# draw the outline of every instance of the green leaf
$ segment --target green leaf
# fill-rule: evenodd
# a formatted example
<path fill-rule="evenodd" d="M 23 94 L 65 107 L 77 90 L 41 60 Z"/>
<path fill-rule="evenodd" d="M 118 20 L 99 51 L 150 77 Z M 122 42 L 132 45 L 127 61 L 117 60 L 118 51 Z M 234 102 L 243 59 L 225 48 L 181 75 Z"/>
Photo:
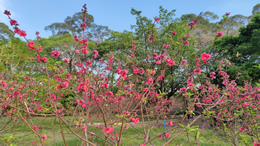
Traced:
<path fill-rule="evenodd" d="M 187 128 L 185 126 L 179 123 L 179 126 L 183 128 Z"/>

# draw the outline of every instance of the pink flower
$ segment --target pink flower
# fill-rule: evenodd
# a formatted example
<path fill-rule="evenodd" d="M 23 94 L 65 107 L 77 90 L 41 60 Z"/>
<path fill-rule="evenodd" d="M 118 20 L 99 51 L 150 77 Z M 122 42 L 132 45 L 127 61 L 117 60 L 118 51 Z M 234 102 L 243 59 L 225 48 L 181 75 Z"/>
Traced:
<path fill-rule="evenodd" d="M 225 15 L 228 16 L 230 15 L 230 12 L 226 12 Z"/>
<path fill-rule="evenodd" d="M 92 66 L 92 62 L 89 60 L 87 61 L 86 62 L 86 66 L 91 67 Z"/>
<path fill-rule="evenodd" d="M 172 32 L 173 36 L 174 35 L 178 34 L 176 32 Z"/>
<path fill-rule="evenodd" d="M 79 53 L 79 50 L 75 50 L 75 53 Z"/>
<path fill-rule="evenodd" d="M 156 61 L 156 65 L 157 63 L 158 65 L 162 63 L 160 61 Z"/>
<path fill-rule="evenodd" d="M 193 21 L 189 23 L 188 26 L 192 26 L 191 27 L 195 25 L 196 25 Z"/>
<path fill-rule="evenodd" d="M 217 32 L 217 35 L 215 36 L 219 37 L 223 37 L 223 32 Z"/>
<path fill-rule="evenodd" d="M 41 111 L 42 109 L 42 107 L 40 106 L 36 108 L 38 109 L 37 110 Z"/>
<path fill-rule="evenodd" d="M 169 66 L 175 65 L 175 62 L 173 60 L 169 60 L 171 61 L 167 62 Z"/>
<path fill-rule="evenodd" d="M 179 89 L 181 90 L 179 91 L 183 92 L 186 92 L 188 90 L 184 87 Z"/>
<path fill-rule="evenodd" d="M 134 122 L 136 124 L 140 123 L 139 122 L 139 118 L 136 118 Z"/>
<path fill-rule="evenodd" d="M 137 42 L 133 41 L 132 40 L 132 44 L 135 44 Z"/>
<path fill-rule="evenodd" d="M 198 67 L 197 66 L 194 70 L 195 73 L 200 74 L 201 73 L 201 69 Z"/>
<path fill-rule="evenodd" d="M 65 58 L 63 61 L 67 63 L 69 63 L 69 59 Z"/>
<path fill-rule="evenodd" d="M 33 141 L 32 144 L 33 145 L 38 141 Z"/>
<path fill-rule="evenodd" d="M 170 133 L 166 133 L 165 135 L 166 137 L 170 137 Z"/>
<path fill-rule="evenodd" d="M 189 45 L 189 43 L 188 38 L 186 41 L 185 39 L 184 45 Z"/>
<path fill-rule="evenodd" d="M 260 146 L 260 143 L 256 142 L 255 143 L 254 141 L 253 146 Z"/>
<path fill-rule="evenodd" d="M 42 138 L 44 141 L 47 140 L 47 136 L 45 135 L 43 136 L 42 137 Z"/>
<path fill-rule="evenodd" d="M 27 35 L 25 31 L 23 30 L 22 29 L 19 33 L 19 34 L 21 37 L 25 37 Z"/>
<path fill-rule="evenodd" d="M 172 126 L 173 126 L 173 125 L 172 121 L 169 121 L 169 125 Z"/>
<path fill-rule="evenodd" d="M 15 20 L 10 20 L 10 24 L 12 25 L 16 25 L 17 23 L 17 21 Z"/>
<path fill-rule="evenodd" d="M 125 130 L 126 130 L 130 127 L 127 126 L 125 126 Z"/>
<path fill-rule="evenodd" d="M 215 79 L 216 78 L 215 73 L 216 72 L 211 72 L 210 75 L 211 79 Z"/>
<path fill-rule="evenodd" d="M 211 55 L 210 54 L 206 54 L 205 52 L 201 54 L 201 59 L 202 59 L 204 63 L 206 63 L 208 59 L 209 60 L 211 57 Z"/>
<path fill-rule="evenodd" d="M 140 146 L 147 146 L 143 143 L 141 143 Z"/>
<path fill-rule="evenodd" d="M 42 52 L 42 47 L 41 46 L 35 51 L 38 52 Z"/>
<path fill-rule="evenodd" d="M 240 131 L 244 131 L 244 127 L 240 127 L 239 129 Z"/>
<path fill-rule="evenodd" d="M 158 23 L 159 22 L 159 18 L 157 18 L 154 20 Z"/>
<path fill-rule="evenodd" d="M 109 134 L 113 133 L 114 129 L 109 127 L 110 126 L 106 127 L 103 131 L 105 133 L 109 133 Z"/>
<path fill-rule="evenodd" d="M 82 54 L 87 54 L 88 52 L 88 50 L 84 49 L 81 50 Z"/>
<path fill-rule="evenodd" d="M 182 60 L 180 67 L 181 66 L 182 66 L 186 63 L 188 62 L 186 60 Z"/>
<path fill-rule="evenodd" d="M 137 68 L 134 68 L 133 71 L 136 75 L 138 72 L 139 72 Z"/>
<path fill-rule="evenodd" d="M 120 72 L 121 78 L 122 76 L 125 81 L 127 77 L 127 70 L 123 70 Z"/>
<path fill-rule="evenodd" d="M 10 11 L 6 10 L 4 12 L 5 15 L 11 15 Z"/>
<path fill-rule="evenodd" d="M 144 73 L 144 69 L 142 68 L 141 68 L 138 70 L 141 75 Z"/>
<path fill-rule="evenodd" d="M 56 58 L 60 55 L 58 51 L 53 51 L 51 52 L 52 56 Z"/>
<path fill-rule="evenodd" d="M 151 42 L 156 38 L 155 35 L 150 35 L 148 41 Z"/>
<path fill-rule="evenodd" d="M 38 130 L 37 126 L 33 126 L 34 130 L 37 131 Z"/>
<path fill-rule="evenodd" d="M 25 44 L 29 47 L 30 50 L 35 50 L 37 46 L 36 46 L 35 42 L 29 42 Z"/>
<path fill-rule="evenodd" d="M 44 57 L 40 59 L 44 62 L 48 61 L 48 58 Z"/>

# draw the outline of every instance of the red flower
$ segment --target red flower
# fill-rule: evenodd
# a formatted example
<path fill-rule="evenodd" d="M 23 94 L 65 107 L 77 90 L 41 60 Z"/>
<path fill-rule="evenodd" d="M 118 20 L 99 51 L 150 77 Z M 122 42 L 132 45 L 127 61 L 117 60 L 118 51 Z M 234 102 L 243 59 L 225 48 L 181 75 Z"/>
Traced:
<path fill-rule="evenodd" d="M 228 16 L 230 15 L 230 12 L 226 12 L 225 15 Z"/>
<path fill-rule="evenodd" d="M 92 67 L 90 66 L 92 66 L 92 62 L 89 60 L 87 61 L 86 62 L 86 66 Z"/>
<path fill-rule="evenodd" d="M 25 44 L 29 47 L 30 50 L 35 50 L 36 49 L 36 45 L 35 42 L 29 42 Z"/>
<path fill-rule="evenodd" d="M 173 60 L 169 60 L 169 62 L 167 62 L 169 66 L 175 65 L 175 62 Z"/>
<path fill-rule="evenodd" d="M 194 69 L 194 72 L 198 74 L 202 73 L 201 72 L 201 69 L 198 67 Z"/>
<path fill-rule="evenodd" d="M 22 29 L 19 33 L 19 34 L 21 37 L 25 37 L 27 35 L 25 31 L 23 30 Z"/>
<path fill-rule="evenodd" d="M 106 127 L 103 131 L 105 133 L 109 133 L 109 134 L 113 133 L 114 129 L 109 127 L 110 126 Z"/>
<path fill-rule="evenodd" d="M 181 66 L 182 66 L 186 63 L 188 62 L 186 60 L 182 60 L 180 67 Z"/>
<path fill-rule="evenodd" d="M 240 131 L 244 131 L 244 127 L 240 127 L 239 129 Z"/>
<path fill-rule="evenodd" d="M 37 110 L 41 111 L 42 109 L 42 107 L 40 106 L 36 108 L 38 109 Z"/>
<path fill-rule="evenodd" d="M 14 32 L 17 34 L 19 34 L 20 31 L 21 30 L 16 27 L 14 27 Z"/>
<path fill-rule="evenodd" d="M 17 21 L 15 20 L 10 20 L 10 24 L 12 25 L 16 25 L 17 23 Z"/>
<path fill-rule="evenodd" d="M 48 58 L 44 57 L 40 59 L 44 62 L 48 61 Z"/>
<path fill-rule="evenodd" d="M 158 23 L 159 22 L 159 18 L 157 18 L 154 20 Z"/>
<path fill-rule="evenodd" d="M 65 58 L 63 61 L 67 63 L 69 63 L 69 59 Z"/>
<path fill-rule="evenodd" d="M 136 75 L 138 72 L 139 72 L 137 68 L 134 68 L 133 71 Z"/>
<path fill-rule="evenodd" d="M 150 42 L 154 41 L 152 40 L 156 38 L 155 35 L 150 35 L 148 41 Z"/>
<path fill-rule="evenodd" d="M 84 49 L 81 50 L 82 54 L 87 54 L 88 52 L 88 50 Z"/>
<path fill-rule="evenodd" d="M 47 136 L 45 135 L 41 137 L 43 138 L 42 139 L 45 141 L 47 138 Z"/>
<path fill-rule="evenodd" d="M 181 90 L 179 91 L 185 92 L 188 90 L 184 87 L 179 89 Z"/>
<path fill-rule="evenodd" d="M 136 118 L 134 122 L 136 124 L 140 123 L 139 122 L 139 118 Z"/>
<path fill-rule="evenodd" d="M 37 126 L 33 126 L 34 130 L 37 131 L 38 130 Z"/>
<path fill-rule="evenodd" d="M 51 52 L 52 56 L 56 58 L 60 55 L 58 51 L 53 51 Z"/>
<path fill-rule="evenodd" d="M 205 52 L 201 54 L 201 59 L 202 59 L 204 63 L 207 63 L 205 62 L 211 58 L 211 55 L 210 54 L 206 54 Z"/>
<path fill-rule="evenodd" d="M 169 125 L 172 126 L 173 126 L 173 125 L 172 121 L 169 121 Z"/>
<path fill-rule="evenodd" d="M 223 32 L 217 32 L 217 37 L 223 37 Z"/>
<path fill-rule="evenodd" d="M 174 35 L 178 34 L 176 32 L 172 32 L 173 36 Z"/>
<path fill-rule="evenodd" d="M 10 11 L 6 10 L 4 12 L 5 15 L 11 15 Z"/>
<path fill-rule="evenodd" d="M 196 19 L 192 21 L 187 25 L 193 27 L 194 26 L 198 23 L 198 19 L 197 21 Z"/>

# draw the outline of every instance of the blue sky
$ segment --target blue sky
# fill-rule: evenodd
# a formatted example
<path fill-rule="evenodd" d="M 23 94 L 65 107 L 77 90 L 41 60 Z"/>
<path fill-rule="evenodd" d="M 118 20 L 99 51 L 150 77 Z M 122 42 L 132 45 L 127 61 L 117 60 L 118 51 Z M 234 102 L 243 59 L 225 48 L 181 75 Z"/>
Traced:
<path fill-rule="evenodd" d="M 259 0 L 187 0 L 183 1 L 179 0 L 0 0 L 0 22 L 4 22 L 10 26 L 6 16 L 2 12 L 6 9 L 11 11 L 13 19 L 17 20 L 21 29 L 26 31 L 29 39 L 35 38 L 35 32 L 39 31 L 41 37 L 47 37 L 51 35 L 51 32 L 45 32 L 44 27 L 55 22 L 62 22 L 68 16 L 72 16 L 75 12 L 79 12 L 83 4 L 87 3 L 88 13 L 94 16 L 94 20 L 96 24 L 108 26 L 111 29 L 116 31 L 131 30 L 129 25 L 135 24 L 135 17 L 130 14 L 131 7 L 142 11 L 142 15 L 152 18 L 158 16 L 159 6 L 162 6 L 169 10 L 176 9 L 176 17 L 179 17 L 183 14 L 193 13 L 198 14 L 202 11 L 210 11 L 220 16 L 221 16 L 227 12 L 231 12 L 231 15 L 240 14 L 247 16 L 251 15 L 252 8 L 260 2 Z"/>

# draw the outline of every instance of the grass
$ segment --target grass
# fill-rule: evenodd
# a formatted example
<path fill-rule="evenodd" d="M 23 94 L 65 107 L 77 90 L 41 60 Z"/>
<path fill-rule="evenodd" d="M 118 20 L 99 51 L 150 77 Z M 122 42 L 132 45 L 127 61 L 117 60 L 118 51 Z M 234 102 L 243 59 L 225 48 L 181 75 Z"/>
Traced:
<path fill-rule="evenodd" d="M 11 129 L 7 132 L 3 133 L 0 130 L 0 145 L 6 145 L 4 139 L 8 140 L 10 144 L 16 144 L 20 146 L 26 146 L 31 145 L 32 142 L 36 140 L 37 141 L 36 145 L 40 145 L 40 141 L 38 137 L 29 129 L 21 119 L 19 119 L 17 125 L 13 126 L 15 123 L 13 119 L 11 122 L 5 129 Z M 45 141 L 45 145 L 62 146 L 64 145 L 60 131 L 59 119 L 53 120 L 53 118 L 47 118 L 33 117 L 32 120 L 34 125 L 41 126 L 43 127 L 37 131 L 42 135 L 47 135 L 47 140 Z M 123 134 L 122 141 L 121 145 L 126 146 L 138 146 L 145 141 L 142 139 L 145 135 L 138 132 L 135 128 L 130 128 L 127 130 L 123 130 Z M 205 137 L 200 142 L 200 146 L 209 146 L 213 145 L 226 146 L 230 145 L 220 138 L 209 132 L 204 129 L 201 129 L 201 136 Z M 71 133 L 64 124 L 62 126 L 65 134 L 66 142 L 69 146 L 74 146 L 81 145 L 81 140 Z M 189 145 L 186 133 L 185 132 L 178 137 L 169 145 L 175 145 L 182 146 Z M 150 136 L 152 137 L 161 133 L 164 131 L 164 127 L 156 127 L 151 130 Z M 154 146 L 161 145 L 170 139 L 166 137 L 163 139 L 158 138 L 150 143 L 154 145 Z M 99 145 L 104 145 L 104 141 L 96 138 L 97 137 L 89 137 L 89 141 L 94 141 Z M 0 118 L 0 128 L 8 121 L 8 118 Z M 97 135 L 102 135 L 102 133 L 97 133 L 101 131 L 97 131 L 95 126 L 89 126 L 90 131 L 96 132 Z M 171 131 L 171 137 L 178 133 L 180 129 L 176 131 Z M 75 132 L 80 133 L 80 130 L 75 128 L 75 126 L 71 126 Z M 121 127 L 117 126 L 119 127 L 115 127 L 115 132 L 119 133 Z M 190 133 L 189 138 L 193 143 L 194 137 Z M 98 122 L 97 118 L 90 122 Z M 66 117 L 69 121 L 72 117 Z M 138 129 L 142 131 L 142 127 L 138 127 Z M 147 129 L 150 127 L 146 127 L 146 131 Z M 54 129 L 54 134 L 52 129 Z M 103 138 L 105 136 L 100 136 Z"/>

